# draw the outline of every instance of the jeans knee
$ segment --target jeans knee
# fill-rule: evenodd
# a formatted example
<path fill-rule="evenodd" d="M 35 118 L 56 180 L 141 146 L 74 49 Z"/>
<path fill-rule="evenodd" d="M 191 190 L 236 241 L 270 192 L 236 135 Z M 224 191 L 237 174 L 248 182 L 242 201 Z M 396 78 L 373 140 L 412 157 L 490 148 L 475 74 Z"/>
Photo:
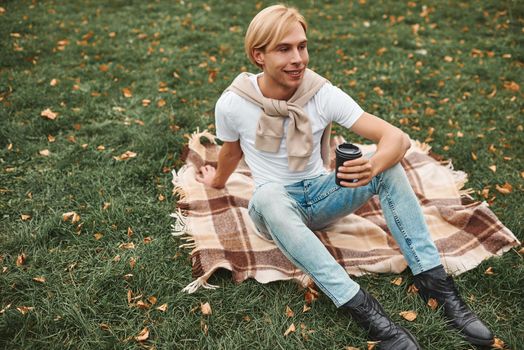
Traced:
<path fill-rule="evenodd" d="M 401 162 L 399 162 L 383 172 L 382 177 L 382 181 L 384 181 L 390 183 L 396 183 L 403 182 L 406 177 L 406 175 L 404 169 L 400 163 Z"/>

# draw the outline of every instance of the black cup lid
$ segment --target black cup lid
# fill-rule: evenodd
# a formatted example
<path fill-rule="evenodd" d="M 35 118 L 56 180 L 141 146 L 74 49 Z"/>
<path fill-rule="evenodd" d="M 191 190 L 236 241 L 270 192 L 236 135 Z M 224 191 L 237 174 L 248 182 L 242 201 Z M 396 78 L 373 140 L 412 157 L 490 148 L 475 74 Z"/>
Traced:
<path fill-rule="evenodd" d="M 360 148 L 350 143 L 344 143 L 337 146 L 337 151 L 343 154 L 350 155 L 357 155 L 361 153 Z"/>

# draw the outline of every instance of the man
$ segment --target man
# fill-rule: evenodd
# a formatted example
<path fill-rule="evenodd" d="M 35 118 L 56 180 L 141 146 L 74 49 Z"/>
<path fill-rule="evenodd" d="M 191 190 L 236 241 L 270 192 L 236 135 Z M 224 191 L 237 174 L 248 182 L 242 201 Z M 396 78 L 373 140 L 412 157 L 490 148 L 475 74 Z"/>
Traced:
<path fill-rule="evenodd" d="M 356 210 L 372 196 L 378 193 L 388 226 L 415 277 L 415 284 L 424 300 L 435 299 L 442 307 L 451 325 L 459 329 L 467 340 L 474 344 L 489 345 L 494 341 L 492 333 L 465 304 L 442 266 L 438 252 L 430 236 L 417 200 L 399 163 L 410 146 L 409 138 L 398 128 L 364 111 L 352 98 L 317 74 L 307 69 L 309 59 L 307 47 L 306 22 L 296 9 L 276 5 L 264 9 L 254 17 L 246 33 L 245 48 L 250 61 L 261 69 L 262 73 L 255 75 L 246 73 L 239 75 L 216 103 L 216 134 L 224 143 L 219 153 L 217 169 L 210 166 L 203 167 L 196 179 L 213 188 L 223 188 L 243 155 L 255 181 L 256 188 L 249 204 L 249 213 L 260 235 L 273 241 L 289 260 L 310 276 L 321 290 L 339 307 L 347 311 L 357 323 L 367 331 L 371 339 L 379 342 L 379 349 L 418 349 L 419 345 L 409 332 L 392 321 L 377 301 L 354 281 L 329 253 L 312 231 L 326 226 Z M 326 148 L 331 122 L 336 122 L 365 138 L 377 144 L 377 151 L 369 158 L 364 157 L 346 162 L 336 172 L 328 173 L 323 166 L 326 160 Z M 341 181 L 341 187 L 335 183 L 336 175 Z"/>

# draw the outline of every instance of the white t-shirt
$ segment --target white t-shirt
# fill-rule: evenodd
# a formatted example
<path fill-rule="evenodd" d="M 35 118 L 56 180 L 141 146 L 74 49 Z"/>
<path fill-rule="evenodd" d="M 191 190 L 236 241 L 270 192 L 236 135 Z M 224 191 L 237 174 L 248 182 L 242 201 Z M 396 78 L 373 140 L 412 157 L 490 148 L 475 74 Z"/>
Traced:
<path fill-rule="evenodd" d="M 231 91 L 225 92 L 218 100 L 215 107 L 215 120 L 217 136 L 221 141 L 232 142 L 239 140 L 246 162 L 252 173 L 256 187 L 268 182 L 274 182 L 286 185 L 306 179 L 314 178 L 326 172 L 321 158 L 320 145 L 321 136 L 329 123 L 335 122 L 347 128 L 351 127 L 364 111 L 351 97 L 338 88 L 327 82 L 304 107 L 304 111 L 309 116 L 312 129 L 314 146 L 311 157 L 303 171 L 290 171 L 288 167 L 286 141 L 286 136 L 283 137 L 278 152 L 274 153 L 260 151 L 255 148 L 256 129 L 261 112 L 260 107 L 248 101 Z M 258 74 L 250 76 L 251 80 L 258 92 L 262 95 L 257 82 Z M 286 134 L 289 118 L 285 118 L 284 131 Z"/>

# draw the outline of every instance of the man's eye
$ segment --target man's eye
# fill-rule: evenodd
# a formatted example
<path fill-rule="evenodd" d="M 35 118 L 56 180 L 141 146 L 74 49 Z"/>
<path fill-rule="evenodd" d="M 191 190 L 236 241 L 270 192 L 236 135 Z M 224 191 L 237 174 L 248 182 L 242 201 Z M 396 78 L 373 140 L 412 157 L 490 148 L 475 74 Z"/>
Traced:
<path fill-rule="evenodd" d="M 279 48 L 280 53 L 281 52 L 284 52 L 288 50 L 286 47 L 283 47 Z"/>

